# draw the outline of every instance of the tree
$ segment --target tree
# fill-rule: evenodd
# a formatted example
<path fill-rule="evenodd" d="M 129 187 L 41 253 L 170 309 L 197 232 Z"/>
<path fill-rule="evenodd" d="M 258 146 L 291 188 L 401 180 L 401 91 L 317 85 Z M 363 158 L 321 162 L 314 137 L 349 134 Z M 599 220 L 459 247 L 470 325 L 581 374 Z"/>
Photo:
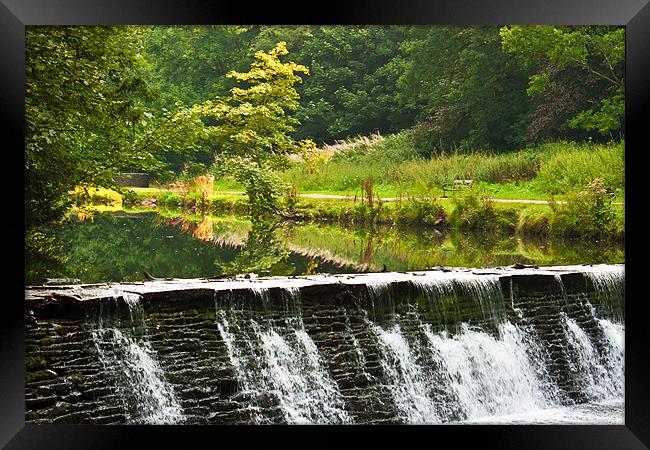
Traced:
<path fill-rule="evenodd" d="M 154 26 L 145 28 L 144 45 L 147 60 L 151 67 L 146 79 L 160 94 L 154 104 L 159 111 L 163 107 L 172 109 L 178 101 L 190 105 L 219 96 L 225 96 L 234 85 L 234 81 L 222 76 L 230 70 L 245 70 L 253 53 L 250 49 L 251 41 L 259 31 L 259 26 L 211 25 L 207 26 Z"/>
<path fill-rule="evenodd" d="M 302 125 L 296 131 L 297 138 L 309 138 L 321 143 L 347 138 L 352 135 L 366 135 L 378 131 L 382 133 L 395 132 L 413 124 L 414 111 L 396 103 L 397 82 L 402 70 L 400 43 L 405 39 L 405 28 L 396 26 L 264 26 L 252 44 L 256 49 L 267 50 L 281 40 L 286 42 L 293 60 L 310 68 L 310 77 L 296 89 L 301 97 L 301 106 L 295 113 Z"/>
<path fill-rule="evenodd" d="M 587 84 L 589 88 L 583 95 L 585 108 L 577 112 L 567 121 L 571 127 L 597 131 L 600 135 L 609 135 L 622 130 L 624 114 L 624 79 L 625 33 L 623 27 L 593 26 L 559 27 L 547 25 L 541 26 L 508 26 L 501 29 L 502 42 L 504 50 L 515 55 L 524 66 L 536 69 L 536 73 L 530 76 L 528 92 L 531 96 L 562 92 L 570 80 L 580 79 L 583 85 Z M 566 77 L 567 71 L 572 71 L 572 76 Z M 553 98 L 552 94 L 545 99 Z"/>
<path fill-rule="evenodd" d="M 401 44 L 405 53 L 406 65 L 399 82 L 399 103 L 418 111 L 418 123 L 415 129 L 416 146 L 424 156 L 458 147 L 472 151 L 489 150 L 505 151 L 514 149 L 523 143 L 524 128 L 530 111 L 530 101 L 526 95 L 527 74 L 511 57 L 502 51 L 499 29 L 495 27 L 411 27 L 408 39 Z"/>
<path fill-rule="evenodd" d="M 314 142 L 306 140 L 297 142 L 290 135 L 298 121 L 289 114 L 297 109 L 299 96 L 293 85 L 303 80 L 295 73 L 309 74 L 307 67 L 291 62 L 284 63 L 279 58 L 288 54 L 285 43 L 281 42 L 268 52 L 260 51 L 255 54 L 255 61 L 248 72 L 228 72 L 227 77 L 232 78 L 238 83 L 245 83 L 247 87 L 233 87 L 228 97 L 211 100 L 195 105 L 192 110 L 216 123 L 207 127 L 209 136 L 218 144 L 217 163 L 245 186 L 253 216 L 271 213 L 282 213 L 278 208 L 277 200 L 285 187 L 278 174 L 289 166 L 288 156 L 314 147 Z"/>
<path fill-rule="evenodd" d="M 147 68 L 142 45 L 142 29 L 138 27 L 94 27 L 72 26 L 57 27 L 29 26 L 26 31 L 26 98 L 25 102 L 26 136 L 25 168 L 26 180 L 26 226 L 31 227 L 60 217 L 71 201 L 68 192 L 80 185 L 113 186 L 115 175 L 123 169 L 163 170 L 160 154 L 170 151 L 190 153 L 201 138 L 200 117 L 187 108 L 156 114 L 144 105 L 155 97 L 144 77 Z"/>

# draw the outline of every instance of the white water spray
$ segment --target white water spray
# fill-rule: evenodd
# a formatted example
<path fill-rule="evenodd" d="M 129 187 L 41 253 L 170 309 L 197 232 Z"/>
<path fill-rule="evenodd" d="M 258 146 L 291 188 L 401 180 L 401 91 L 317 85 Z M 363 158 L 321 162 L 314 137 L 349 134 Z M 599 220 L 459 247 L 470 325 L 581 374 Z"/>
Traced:
<path fill-rule="evenodd" d="M 127 418 L 131 423 L 154 424 L 174 424 L 182 421 L 182 409 L 172 387 L 166 380 L 162 369 L 157 361 L 155 352 L 144 335 L 136 336 L 136 331 L 144 333 L 144 320 L 138 294 L 123 294 L 123 299 L 128 307 L 132 325 L 130 329 L 120 328 L 119 323 L 109 324 L 111 318 L 100 317 L 95 329 L 91 333 L 99 358 L 105 370 L 116 378 L 114 387 L 127 411 Z"/>

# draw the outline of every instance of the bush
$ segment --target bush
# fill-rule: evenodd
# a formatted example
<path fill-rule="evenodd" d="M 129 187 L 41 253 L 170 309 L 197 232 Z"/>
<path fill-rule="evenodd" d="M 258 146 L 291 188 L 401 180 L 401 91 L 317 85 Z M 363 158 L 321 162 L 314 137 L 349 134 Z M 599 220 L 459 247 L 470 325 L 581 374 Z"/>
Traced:
<path fill-rule="evenodd" d="M 183 202 L 181 195 L 176 192 L 171 191 L 168 191 L 161 193 L 157 200 L 157 203 L 159 206 L 171 208 L 176 208 L 181 206 Z"/>
<path fill-rule="evenodd" d="M 489 197 L 473 192 L 463 197 L 458 197 L 453 199 L 455 207 L 450 216 L 451 222 L 458 228 L 476 231 L 495 232 L 499 232 L 508 230 L 513 231 L 518 221 L 518 211 L 512 208 L 497 208 L 494 203 Z"/>
<path fill-rule="evenodd" d="M 70 196 L 76 206 L 91 205 L 104 205 L 106 206 L 119 205 L 120 201 L 120 196 L 117 192 L 103 188 L 99 189 L 94 187 L 78 187 L 70 192 Z"/>
<path fill-rule="evenodd" d="M 126 189 L 123 193 L 122 191 L 122 204 L 126 206 L 128 206 L 136 204 L 139 200 L 139 196 L 135 191 Z"/>
<path fill-rule="evenodd" d="M 579 192 L 571 192 L 566 197 L 566 203 L 561 205 L 552 202 L 551 206 L 554 213 L 550 222 L 549 230 L 552 235 L 571 238 L 577 237 L 599 239 L 607 239 L 615 237 L 619 234 L 619 230 L 616 213 L 612 205 L 612 198 L 605 186 L 604 179 L 595 179 Z"/>
<path fill-rule="evenodd" d="M 395 223 L 406 225 L 440 225 L 444 223 L 446 218 L 446 214 L 443 207 L 433 200 L 415 199 L 410 199 L 406 202 L 397 204 L 393 215 Z"/>

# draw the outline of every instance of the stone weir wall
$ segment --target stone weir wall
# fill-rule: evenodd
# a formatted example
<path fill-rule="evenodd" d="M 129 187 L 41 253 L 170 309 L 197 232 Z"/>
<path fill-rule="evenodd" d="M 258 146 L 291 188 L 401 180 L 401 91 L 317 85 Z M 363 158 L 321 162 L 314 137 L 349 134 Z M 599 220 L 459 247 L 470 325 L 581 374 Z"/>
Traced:
<path fill-rule="evenodd" d="M 537 344 L 520 344 L 532 363 L 537 374 L 528 397 L 541 404 L 571 404 L 592 400 L 617 379 L 605 379 L 583 364 L 582 347 L 574 345 L 571 336 L 586 337 L 603 368 L 613 359 L 601 320 L 624 321 L 622 266 L 594 267 L 583 266 L 534 269 L 465 270 L 299 277 L 241 278 L 214 280 L 161 280 L 143 283 L 26 288 L 26 421 L 37 423 L 192 423 L 196 424 L 249 423 L 387 423 L 460 421 L 478 414 L 509 413 L 501 399 L 511 394 L 496 391 L 492 407 L 489 398 L 468 403 L 463 386 L 457 387 L 440 351 L 430 351 L 431 335 L 449 339 L 476 329 L 491 343 L 501 343 L 504 324 L 513 324 Z M 422 408 L 416 398 L 425 398 L 428 403 Z"/>

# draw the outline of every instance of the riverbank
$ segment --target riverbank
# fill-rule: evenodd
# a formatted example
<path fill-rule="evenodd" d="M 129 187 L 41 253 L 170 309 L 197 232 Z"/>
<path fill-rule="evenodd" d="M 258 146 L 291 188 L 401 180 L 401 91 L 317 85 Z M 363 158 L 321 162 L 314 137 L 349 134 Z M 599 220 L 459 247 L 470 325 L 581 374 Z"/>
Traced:
<path fill-rule="evenodd" d="M 389 225 L 418 225 L 439 229 L 453 229 L 463 231 L 477 231 L 545 237 L 560 237 L 611 240 L 615 241 L 624 239 L 624 205 L 615 203 L 597 183 L 576 194 L 567 196 L 563 201 L 542 203 L 526 201 L 520 203 L 491 198 L 471 189 L 459 196 L 445 199 L 402 197 L 387 201 L 369 196 L 358 198 L 320 198 L 298 197 L 283 200 L 283 205 L 293 221 L 316 222 L 320 221 L 362 225 L 378 224 Z M 130 207 L 141 205 L 175 209 L 179 208 L 213 214 L 248 214 L 247 197 L 239 193 L 216 193 L 207 199 L 196 192 L 181 192 L 168 190 L 132 189 L 127 190 L 121 201 L 124 206 Z"/>

